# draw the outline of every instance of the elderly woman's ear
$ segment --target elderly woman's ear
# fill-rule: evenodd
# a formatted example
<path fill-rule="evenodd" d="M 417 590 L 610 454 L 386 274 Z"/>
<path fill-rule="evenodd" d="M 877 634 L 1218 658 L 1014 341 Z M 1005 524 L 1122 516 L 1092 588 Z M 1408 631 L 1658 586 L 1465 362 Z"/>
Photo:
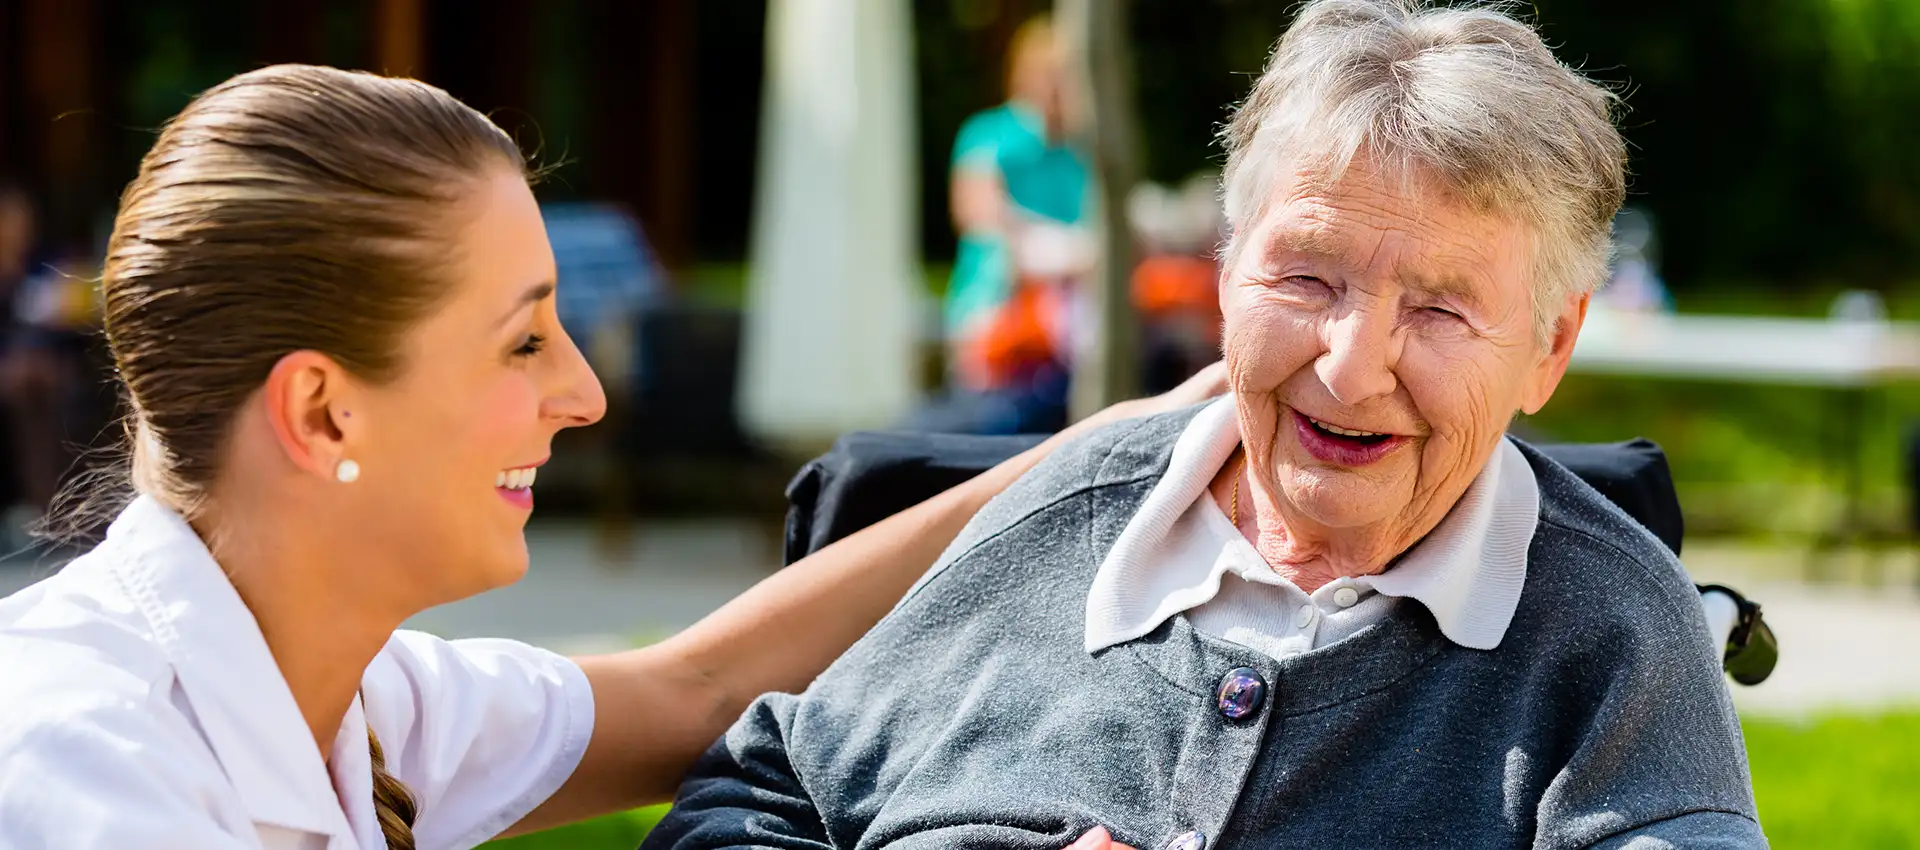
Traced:
<path fill-rule="evenodd" d="M 1590 304 L 1591 293 L 1584 293 L 1570 298 L 1553 325 L 1553 329 L 1545 344 L 1521 409 L 1528 415 L 1536 414 L 1550 399 L 1569 366 L 1571 356 Z"/>

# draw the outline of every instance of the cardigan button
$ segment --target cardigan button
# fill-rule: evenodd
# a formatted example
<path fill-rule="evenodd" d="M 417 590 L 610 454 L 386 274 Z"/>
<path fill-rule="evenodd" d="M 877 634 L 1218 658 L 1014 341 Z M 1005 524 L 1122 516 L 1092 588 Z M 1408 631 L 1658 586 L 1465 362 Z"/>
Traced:
<path fill-rule="evenodd" d="M 1246 720 L 1256 715 L 1264 704 L 1267 685 L 1257 670 L 1249 667 L 1239 667 L 1231 670 L 1223 677 L 1217 692 L 1216 707 L 1221 715 L 1232 721 Z"/>
<path fill-rule="evenodd" d="M 1206 843 L 1205 835 L 1197 831 L 1190 831 L 1170 839 L 1164 846 L 1164 850 L 1204 850 Z"/>

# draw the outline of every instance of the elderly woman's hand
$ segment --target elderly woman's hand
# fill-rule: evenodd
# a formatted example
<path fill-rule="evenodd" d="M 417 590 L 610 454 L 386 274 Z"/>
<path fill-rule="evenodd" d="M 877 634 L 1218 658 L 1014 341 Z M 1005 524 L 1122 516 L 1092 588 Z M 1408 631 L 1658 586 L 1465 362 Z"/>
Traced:
<path fill-rule="evenodd" d="M 1109 832 L 1103 827 L 1096 827 L 1069 846 L 1065 850 L 1135 850 L 1130 846 L 1113 840 Z"/>
<path fill-rule="evenodd" d="M 1217 362 L 1203 369 L 1175 388 L 1156 396 L 1119 402 L 1094 414 L 1064 430 L 1060 436 L 1071 438 L 1112 422 L 1162 413 L 1190 406 L 1224 394 L 1228 388 L 1226 368 L 1224 362 Z"/>

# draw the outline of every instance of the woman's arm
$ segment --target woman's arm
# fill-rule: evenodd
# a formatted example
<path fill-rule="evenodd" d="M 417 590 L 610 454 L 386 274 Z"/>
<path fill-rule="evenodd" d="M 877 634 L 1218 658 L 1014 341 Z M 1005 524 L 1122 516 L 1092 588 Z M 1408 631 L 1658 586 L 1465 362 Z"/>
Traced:
<path fill-rule="evenodd" d="M 961 235 L 1000 233 L 1005 227 L 1006 209 L 1005 192 L 997 172 L 970 170 L 956 170 L 950 182 L 950 196 L 951 212 L 955 228 Z"/>
<path fill-rule="evenodd" d="M 982 474 L 917 506 L 845 538 L 779 571 L 672 639 L 639 650 L 577 659 L 595 691 L 595 728 L 583 761 L 562 788 L 514 828 L 514 833 L 535 830 L 639 805 L 670 800 L 685 771 L 735 720 L 752 700 L 769 691 L 799 691 L 875 624 L 928 569 L 979 509 L 1062 443 L 1099 424 L 1195 404 L 1225 391 L 1224 369 L 1216 364 L 1166 395 L 1118 404 Z"/>

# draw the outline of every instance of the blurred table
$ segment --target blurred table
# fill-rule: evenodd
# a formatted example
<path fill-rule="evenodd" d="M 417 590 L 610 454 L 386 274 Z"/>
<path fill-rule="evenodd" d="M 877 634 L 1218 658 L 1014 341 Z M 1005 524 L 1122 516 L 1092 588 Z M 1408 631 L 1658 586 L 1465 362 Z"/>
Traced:
<path fill-rule="evenodd" d="M 1862 531 L 1862 455 L 1858 448 L 1873 389 L 1890 383 L 1920 379 L 1920 323 L 1890 321 L 1879 318 L 1837 318 L 1829 319 L 1616 312 L 1595 306 L 1584 325 L 1569 366 L 1571 372 L 1744 383 L 1825 387 L 1835 390 L 1834 431 L 1823 440 L 1828 463 L 1838 471 L 1843 482 L 1843 514 L 1837 527 L 1821 537 L 1822 545 L 1858 537 Z"/>
<path fill-rule="evenodd" d="M 1920 323 L 1840 319 L 1819 319 L 1614 312 L 1597 308 L 1592 309 L 1575 348 L 1570 369 L 1579 372 L 1636 375 L 1704 380 L 1841 387 L 1861 387 L 1920 377 Z"/>

